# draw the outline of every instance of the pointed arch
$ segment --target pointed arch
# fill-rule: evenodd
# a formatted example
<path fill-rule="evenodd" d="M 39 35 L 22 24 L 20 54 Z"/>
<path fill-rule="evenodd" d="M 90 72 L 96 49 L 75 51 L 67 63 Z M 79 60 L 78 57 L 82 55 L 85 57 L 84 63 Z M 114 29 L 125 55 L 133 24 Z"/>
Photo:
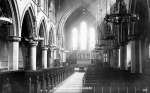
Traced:
<path fill-rule="evenodd" d="M 43 61 L 42 62 L 43 57 L 42 59 L 43 55 L 42 57 L 43 52 L 43 48 L 47 47 L 47 39 L 46 30 L 47 32 L 46 27 L 46 23 L 45 19 L 42 19 L 40 22 L 40 24 L 38 28 L 38 35 L 39 39 L 37 47 L 37 48 L 36 52 L 37 50 L 36 55 L 37 57 L 36 58 L 37 62 L 36 67 L 37 65 L 37 69 L 42 69 L 43 65 L 42 63 Z"/>
<path fill-rule="evenodd" d="M 0 53 L 1 51 L 0 56 L 0 64 L 4 64 L 1 66 L 0 65 L 0 69 L 3 68 L 1 69 L 5 68 L 7 70 L 15 70 L 13 69 L 17 70 L 19 68 L 16 66 L 14 68 L 13 62 L 15 61 L 9 56 L 12 56 L 13 52 L 14 52 L 13 49 L 16 49 L 17 45 L 14 48 L 13 44 L 10 44 L 12 43 L 8 41 L 15 39 L 11 37 L 15 37 L 13 36 L 18 37 L 19 37 L 20 25 L 19 12 L 18 12 L 19 10 L 17 6 L 17 4 L 16 0 L 2 0 L 0 1 L 1 11 L 4 13 L 5 17 L 11 20 L 10 24 L 0 23 L 0 46 L 1 44 Z M 14 38 L 18 41 L 19 41 L 19 38 Z M 17 55 L 18 53 L 15 54 L 15 55 L 17 59 Z M 14 64 L 16 65 L 17 65 L 18 64 Z"/>
<path fill-rule="evenodd" d="M 38 30 L 37 34 L 38 32 L 38 37 L 44 38 L 44 45 L 45 45 L 49 44 L 46 42 L 48 41 L 47 36 L 47 27 L 46 22 L 44 16 L 40 21 L 40 26 L 39 24 L 38 28 L 37 32 Z"/>
<path fill-rule="evenodd" d="M 17 1 L 15 0 L 8 0 L 9 5 L 11 10 L 12 16 L 13 21 L 12 19 L 13 23 L 13 32 L 9 33 L 10 36 L 16 36 L 20 37 L 21 36 L 20 27 L 20 21 L 19 10 L 17 5 Z"/>
<path fill-rule="evenodd" d="M 51 24 L 49 31 L 49 35 L 48 40 L 49 45 L 51 45 L 55 43 L 56 37 L 55 39 L 56 35 L 55 37 L 56 31 L 55 33 L 55 28 L 54 24 Z"/>
<path fill-rule="evenodd" d="M 33 7 L 32 4 L 27 4 L 22 14 L 21 19 L 21 23 L 20 21 L 21 25 L 21 29 L 22 28 L 23 20 L 26 13 L 27 12 L 29 12 L 30 17 L 32 25 L 32 27 L 35 21 L 36 21 L 35 16 L 35 12 Z"/>

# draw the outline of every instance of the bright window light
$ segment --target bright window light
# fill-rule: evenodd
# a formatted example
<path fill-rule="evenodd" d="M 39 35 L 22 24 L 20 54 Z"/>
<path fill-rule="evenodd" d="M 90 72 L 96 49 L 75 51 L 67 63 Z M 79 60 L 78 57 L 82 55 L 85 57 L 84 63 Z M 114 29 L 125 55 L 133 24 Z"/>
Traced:
<path fill-rule="evenodd" d="M 104 62 L 108 62 L 108 56 L 106 52 L 104 55 Z"/>
<path fill-rule="evenodd" d="M 87 23 L 83 21 L 82 23 L 81 21 L 80 28 L 80 50 L 86 50 L 87 48 Z"/>
<path fill-rule="evenodd" d="M 75 27 L 75 28 L 72 29 L 72 48 L 73 50 L 77 50 L 79 48 L 81 50 L 93 50 L 95 47 L 95 42 L 96 44 L 95 37 L 96 37 L 95 34 L 96 36 L 95 32 L 95 28 L 93 27 L 88 28 L 87 23 L 84 21 L 83 20 L 80 24 L 80 25 L 79 29 Z"/>
<path fill-rule="evenodd" d="M 122 66 L 121 65 L 121 61 L 120 54 L 120 48 L 119 50 L 119 60 L 118 58 L 119 62 L 118 67 Z"/>
<path fill-rule="evenodd" d="M 73 50 L 77 50 L 78 46 L 78 32 L 77 28 L 73 28 L 72 33 L 72 39 L 73 43 L 72 41 L 73 45 L 72 43 L 73 47 Z"/>
<path fill-rule="evenodd" d="M 127 58 L 127 66 L 129 67 L 131 64 L 131 45 L 130 42 L 127 46 L 127 56 L 126 54 Z"/>
<path fill-rule="evenodd" d="M 89 40 L 90 38 L 89 43 L 89 49 L 92 50 L 95 48 L 95 29 L 93 27 L 89 29 Z"/>
<path fill-rule="evenodd" d="M 148 53 L 150 59 L 150 43 L 148 47 L 149 51 L 149 55 Z"/>

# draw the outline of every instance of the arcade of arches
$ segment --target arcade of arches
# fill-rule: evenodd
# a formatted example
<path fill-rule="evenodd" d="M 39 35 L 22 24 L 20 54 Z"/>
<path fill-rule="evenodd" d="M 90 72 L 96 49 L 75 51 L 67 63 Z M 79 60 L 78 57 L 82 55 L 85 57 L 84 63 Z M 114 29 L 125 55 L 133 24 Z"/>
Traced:
<path fill-rule="evenodd" d="M 0 93 L 73 93 L 144 93 L 150 93 L 150 38 L 150 1 L 148 0 L 0 0 Z M 76 87 L 71 87 L 77 85 Z"/>

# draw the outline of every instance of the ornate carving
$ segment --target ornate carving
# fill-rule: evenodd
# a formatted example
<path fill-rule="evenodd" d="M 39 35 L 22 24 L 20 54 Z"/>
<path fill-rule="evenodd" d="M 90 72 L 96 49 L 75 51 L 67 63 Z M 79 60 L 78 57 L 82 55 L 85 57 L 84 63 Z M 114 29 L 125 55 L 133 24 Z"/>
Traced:
<path fill-rule="evenodd" d="M 124 0 L 116 0 L 116 2 L 111 9 L 111 14 L 107 15 L 106 14 L 105 20 L 110 23 L 111 23 L 115 26 L 116 24 L 117 28 L 113 29 L 115 33 L 116 32 L 118 33 L 114 35 L 118 38 L 114 40 L 117 40 L 118 42 L 117 47 L 119 43 L 120 46 L 121 45 L 127 44 L 125 43 L 128 42 L 129 38 L 127 37 L 135 37 L 135 33 L 133 28 L 132 31 L 133 32 L 129 31 L 132 29 L 128 29 L 130 27 L 131 23 L 133 23 L 139 20 L 139 18 L 136 14 L 128 13 L 127 12 L 126 4 L 125 4 Z M 131 36 L 130 32 L 131 33 L 133 34 Z"/>

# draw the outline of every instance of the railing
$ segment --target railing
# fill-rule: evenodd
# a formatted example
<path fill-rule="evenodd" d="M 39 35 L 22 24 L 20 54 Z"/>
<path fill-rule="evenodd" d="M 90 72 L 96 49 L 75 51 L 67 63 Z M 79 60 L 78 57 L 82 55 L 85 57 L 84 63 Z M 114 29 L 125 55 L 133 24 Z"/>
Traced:
<path fill-rule="evenodd" d="M 73 73 L 74 69 L 74 67 L 73 66 L 70 66 L 66 67 L 54 68 L 42 70 L 36 71 L 14 71 L 2 73 L 0 73 L 0 93 L 48 93 L 52 91 L 56 86 L 70 75 Z"/>

